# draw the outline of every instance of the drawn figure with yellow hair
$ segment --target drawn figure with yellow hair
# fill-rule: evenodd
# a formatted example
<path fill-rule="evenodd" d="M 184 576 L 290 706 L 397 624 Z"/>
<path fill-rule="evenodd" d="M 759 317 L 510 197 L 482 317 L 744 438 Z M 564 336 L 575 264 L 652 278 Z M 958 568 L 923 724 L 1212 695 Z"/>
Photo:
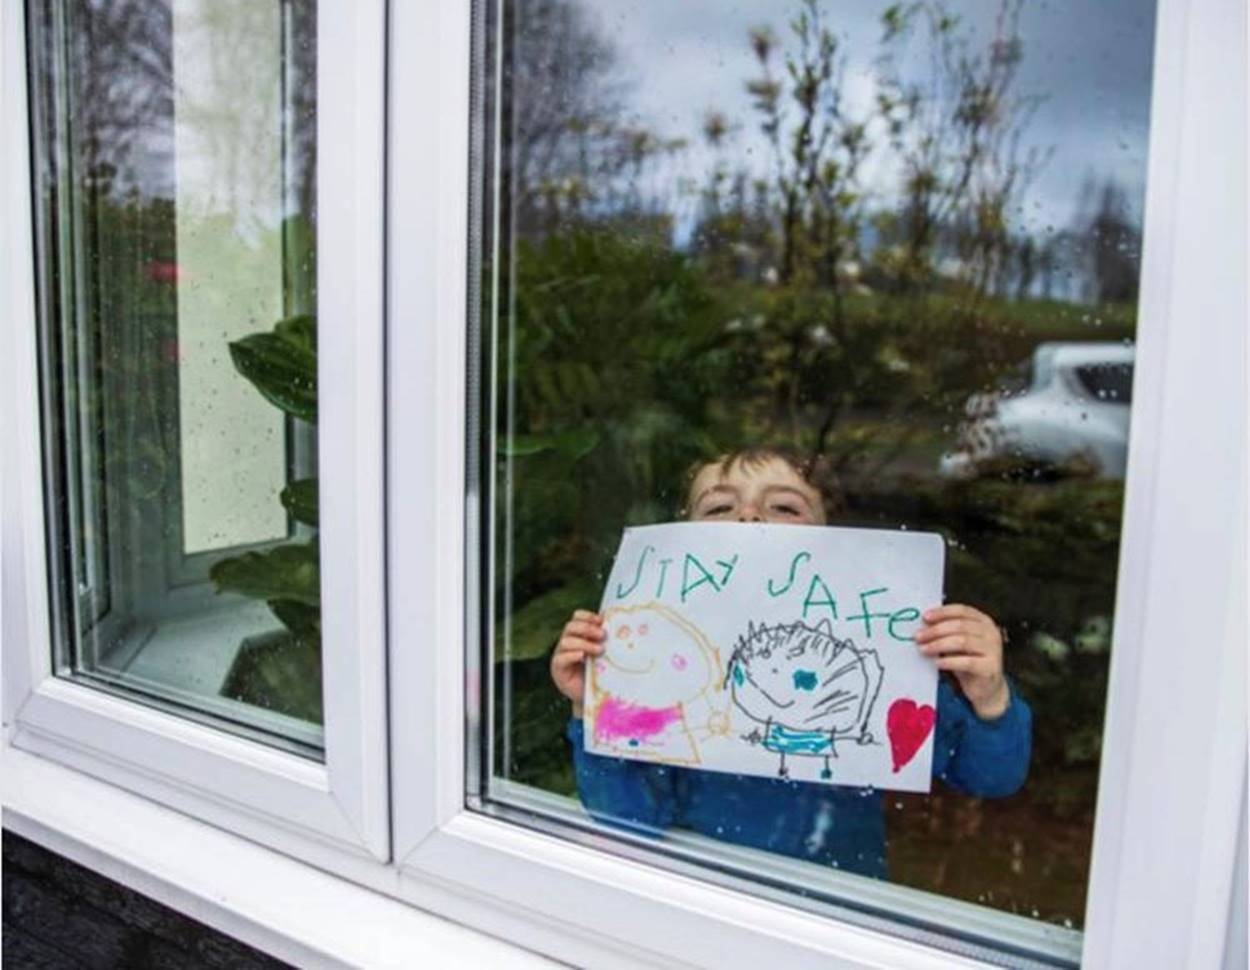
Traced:
<path fill-rule="evenodd" d="M 600 753 L 615 753 L 626 757 L 677 765 L 700 764 L 697 736 L 712 732 L 717 715 L 711 697 L 720 690 L 722 677 L 719 653 L 696 626 L 671 609 L 656 602 L 634 606 L 609 608 L 604 614 L 605 652 L 590 664 L 588 716 L 591 734 Z M 691 730 L 690 721 L 695 710 L 710 726 Z"/>

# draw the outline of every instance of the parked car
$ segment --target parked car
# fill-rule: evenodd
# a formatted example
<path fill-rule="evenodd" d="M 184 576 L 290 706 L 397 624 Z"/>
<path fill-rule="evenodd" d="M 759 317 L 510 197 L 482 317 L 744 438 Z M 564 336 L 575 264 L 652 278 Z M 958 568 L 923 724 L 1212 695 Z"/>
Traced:
<path fill-rule="evenodd" d="M 1031 361 L 1031 374 L 1027 386 L 1020 392 L 1001 391 L 969 397 L 955 448 L 940 458 L 939 472 L 948 477 L 972 477 L 991 466 L 998 467 L 1005 463 L 1036 468 L 1083 467 L 1099 477 L 1122 478 L 1125 474 L 1135 348 L 1121 343 L 1048 342 L 1037 346 Z"/>

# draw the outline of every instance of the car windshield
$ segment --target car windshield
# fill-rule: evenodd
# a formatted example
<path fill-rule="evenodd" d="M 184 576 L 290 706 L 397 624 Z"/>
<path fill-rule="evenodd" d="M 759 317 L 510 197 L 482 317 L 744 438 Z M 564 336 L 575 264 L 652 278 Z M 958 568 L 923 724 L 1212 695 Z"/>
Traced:
<path fill-rule="evenodd" d="M 1075 371 L 1079 383 L 1090 396 L 1109 403 L 1130 404 L 1133 372 L 1133 364 L 1123 363 L 1101 363 L 1079 366 Z"/>

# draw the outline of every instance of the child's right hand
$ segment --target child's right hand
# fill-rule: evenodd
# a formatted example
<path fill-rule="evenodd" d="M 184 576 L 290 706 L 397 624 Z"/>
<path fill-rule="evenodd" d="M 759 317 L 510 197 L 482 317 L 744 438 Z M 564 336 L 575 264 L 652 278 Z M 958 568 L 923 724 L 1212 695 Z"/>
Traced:
<path fill-rule="evenodd" d="M 564 627 L 551 660 L 551 675 L 556 686 L 572 703 L 573 717 L 581 717 L 585 683 L 585 662 L 590 657 L 597 657 L 603 653 L 605 633 L 602 616 L 586 610 L 576 610 Z"/>

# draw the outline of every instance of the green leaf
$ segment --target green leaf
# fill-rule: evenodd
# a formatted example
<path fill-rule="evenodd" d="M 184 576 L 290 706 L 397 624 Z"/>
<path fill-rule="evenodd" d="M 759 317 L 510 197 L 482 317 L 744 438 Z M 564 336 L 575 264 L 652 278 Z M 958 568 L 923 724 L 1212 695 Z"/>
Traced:
<path fill-rule="evenodd" d="M 270 599 L 267 604 L 280 621 L 293 633 L 307 640 L 316 642 L 319 647 L 321 632 L 321 617 L 319 607 L 288 599 Z"/>
<path fill-rule="evenodd" d="M 500 455 L 514 457 L 526 457 L 541 453 L 550 449 L 550 444 L 545 440 L 545 436 L 518 434 L 512 436 L 498 446 Z"/>
<path fill-rule="evenodd" d="M 235 592 L 256 599 L 293 601 L 313 607 L 319 607 L 320 601 L 318 549 L 315 542 L 279 546 L 264 552 L 252 552 L 222 560 L 210 568 L 209 576 L 220 592 Z"/>
<path fill-rule="evenodd" d="M 315 319 L 308 315 L 280 321 L 271 332 L 253 334 L 228 344 L 235 368 L 255 386 L 268 401 L 294 417 L 313 423 L 317 421 L 317 367 Z"/>
<path fill-rule="evenodd" d="M 289 483 L 280 494 L 280 501 L 292 517 L 300 522 L 314 527 L 318 526 L 319 500 L 318 479 L 312 478 Z"/>
<path fill-rule="evenodd" d="M 597 609 L 602 590 L 597 584 L 586 581 L 578 581 L 552 590 L 530 601 L 512 615 L 507 655 L 502 650 L 497 653 L 497 659 L 526 660 L 542 656 L 552 649 L 564 625 L 576 609 Z"/>
<path fill-rule="evenodd" d="M 274 329 L 274 333 L 288 343 L 295 349 L 309 353 L 315 357 L 317 349 L 317 333 L 315 316 L 304 314 L 287 318 L 276 323 Z"/>
<path fill-rule="evenodd" d="M 320 643 L 282 632 L 245 639 L 220 691 L 222 695 L 261 708 L 317 724 L 323 722 Z"/>
<path fill-rule="evenodd" d="M 600 438 L 598 431 L 592 428 L 577 428 L 555 433 L 539 434 L 522 434 L 514 435 L 500 445 L 500 453 L 513 457 L 524 457 L 548 451 L 552 451 L 571 461 L 579 460 L 595 448 Z"/>

